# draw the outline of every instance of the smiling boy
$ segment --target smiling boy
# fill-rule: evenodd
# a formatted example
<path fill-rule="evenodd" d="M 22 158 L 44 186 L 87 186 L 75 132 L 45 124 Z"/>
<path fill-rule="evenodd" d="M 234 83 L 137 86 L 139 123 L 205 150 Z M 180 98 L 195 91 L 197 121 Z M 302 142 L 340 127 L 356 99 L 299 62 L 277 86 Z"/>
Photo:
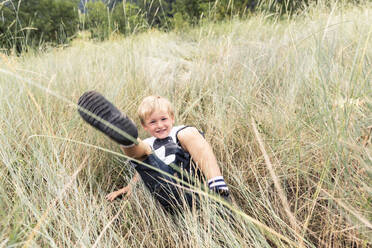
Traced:
<path fill-rule="evenodd" d="M 208 181 L 208 185 L 211 190 L 226 198 L 229 194 L 228 188 L 224 180 L 211 147 L 200 132 L 195 127 L 185 126 L 174 126 L 175 120 L 172 105 L 167 99 L 159 96 L 149 96 L 143 99 L 138 109 L 138 114 L 142 127 L 152 136 L 142 141 L 138 138 L 137 129 L 132 121 L 118 110 L 98 92 L 87 92 L 79 98 L 79 112 L 83 119 L 119 143 L 123 151 L 127 155 L 166 173 L 161 173 L 142 164 L 130 161 L 136 170 L 136 174 L 128 185 L 121 189 L 108 194 L 106 198 L 111 201 L 123 194 L 130 195 L 133 185 L 141 178 L 149 190 L 167 211 L 171 212 L 185 202 L 191 207 L 195 196 L 189 192 L 180 190 L 177 186 L 177 182 L 167 175 L 174 175 L 187 183 L 191 183 L 184 174 L 195 176 L 199 169 Z M 89 111 L 132 136 L 135 139 L 129 139 L 86 114 L 82 109 Z M 175 165 L 178 169 L 173 169 L 171 165 Z"/>

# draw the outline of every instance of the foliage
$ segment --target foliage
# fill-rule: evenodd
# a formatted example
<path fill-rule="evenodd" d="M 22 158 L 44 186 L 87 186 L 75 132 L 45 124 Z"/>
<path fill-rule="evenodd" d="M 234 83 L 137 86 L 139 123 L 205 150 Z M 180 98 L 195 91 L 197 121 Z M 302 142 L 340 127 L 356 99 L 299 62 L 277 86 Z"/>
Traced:
<path fill-rule="evenodd" d="M 100 1 L 96 1 L 98 2 L 91 2 L 86 5 L 86 7 L 85 28 L 90 31 L 92 38 L 97 38 L 102 40 L 108 37 L 112 31 L 112 27 L 110 21 L 110 13 L 108 9 L 104 3 Z"/>
<path fill-rule="evenodd" d="M 144 13 L 140 8 L 140 7 L 134 4 L 128 3 L 123 3 L 115 6 L 112 13 L 112 18 L 115 29 L 116 30 L 123 34 L 128 34 L 135 33 L 144 29 L 148 27 L 147 21 L 145 18 Z"/>
<path fill-rule="evenodd" d="M 83 13 L 79 16 L 78 9 L 78 0 L 8 0 L 0 3 L 0 44 L 3 50 L 13 49 L 19 52 L 30 47 L 38 47 L 46 43 L 55 45 L 67 43 L 79 30 L 88 30 L 91 37 L 96 40 L 104 40 L 109 38 L 114 34 L 121 34 L 126 35 L 150 28 L 155 28 L 163 30 L 181 30 L 187 27 L 200 25 L 201 21 L 221 21 L 237 17 L 244 17 L 253 12 L 262 12 L 272 16 L 285 15 L 290 16 L 301 11 L 318 2 L 318 0 L 189 0 L 130 0 L 126 1 L 114 0 L 91 0 L 85 5 Z M 345 0 L 341 2 L 360 4 L 361 0 Z"/>
<path fill-rule="evenodd" d="M 316 4 L 317 0 L 260 0 L 259 3 L 259 10 L 262 11 L 279 14 L 280 15 L 284 14 L 288 14 L 290 15 L 296 12 L 297 11 L 302 10 L 308 6 L 312 2 Z"/>
<path fill-rule="evenodd" d="M 174 4 L 174 12 L 181 14 L 184 20 L 191 24 L 198 24 L 200 20 L 206 18 L 213 21 L 220 21 L 224 19 L 229 18 L 233 16 L 241 16 L 245 13 L 254 9 L 256 2 L 255 0 L 220 0 L 216 1 L 198 0 L 188 0 L 184 1 L 178 0 Z"/>
<path fill-rule="evenodd" d="M 173 4 L 175 0 L 137 0 L 136 3 L 139 7 L 141 9 L 144 11 L 146 20 L 151 27 L 156 27 L 162 29 L 170 28 L 169 27 L 169 23 L 171 17 L 172 19 L 172 14 L 171 12 Z"/>
<path fill-rule="evenodd" d="M 86 9 L 84 29 L 89 30 L 91 34 L 91 38 L 101 40 L 107 39 L 114 33 L 129 34 L 140 30 L 147 26 L 144 14 L 138 6 L 130 3 L 125 3 L 125 2 L 116 4 L 113 8 L 110 8 L 101 1 L 95 2 L 90 2 L 86 5 Z"/>
<path fill-rule="evenodd" d="M 18 0 L 7 1 L 0 5 L 1 18 L 0 21 L 0 44 L 2 48 L 8 50 L 14 48 L 19 52 L 28 47 L 34 47 L 46 43 L 59 44 L 63 44 L 69 41 L 76 32 L 78 27 L 78 23 L 77 0 L 28 0 L 26 1 Z"/>

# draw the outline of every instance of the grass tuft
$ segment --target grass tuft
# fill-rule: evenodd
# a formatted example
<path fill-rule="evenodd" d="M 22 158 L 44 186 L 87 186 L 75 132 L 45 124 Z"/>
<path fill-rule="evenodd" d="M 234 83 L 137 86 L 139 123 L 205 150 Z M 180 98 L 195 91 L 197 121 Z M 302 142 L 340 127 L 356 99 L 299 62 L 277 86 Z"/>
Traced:
<path fill-rule="evenodd" d="M 334 5 L 330 8 L 315 6 L 289 19 L 281 20 L 258 14 L 246 20 L 233 20 L 223 23 L 207 23 L 184 32 L 166 33 L 154 30 L 125 38 L 98 43 L 82 41 L 68 48 L 14 56 L 0 55 L 0 246 L 61 247 L 268 247 L 371 247 L 372 203 L 371 137 L 372 89 L 371 4 L 367 2 L 359 6 Z M 214 150 L 234 198 L 234 204 L 219 208 L 206 196 L 200 210 L 172 218 L 159 211 L 159 207 L 141 183 L 127 201 L 106 202 L 104 196 L 109 192 L 126 184 L 134 171 L 120 153 L 118 146 L 82 121 L 77 113 L 75 104 L 81 94 L 88 90 L 97 90 L 140 124 L 135 114 L 138 104 L 145 95 L 158 94 L 168 97 L 175 105 L 176 123 L 193 125 L 204 131 Z M 140 137 L 147 137 L 140 129 Z"/>

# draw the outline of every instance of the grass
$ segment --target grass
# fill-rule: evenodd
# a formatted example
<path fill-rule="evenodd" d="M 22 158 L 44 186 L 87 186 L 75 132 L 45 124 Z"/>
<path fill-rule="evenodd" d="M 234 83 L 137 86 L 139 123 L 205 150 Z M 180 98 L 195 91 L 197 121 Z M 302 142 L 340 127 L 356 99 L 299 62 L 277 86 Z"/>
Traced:
<path fill-rule="evenodd" d="M 331 8 L 313 8 L 290 20 L 280 20 L 263 15 L 217 24 L 204 24 L 199 28 L 178 32 L 163 33 L 155 30 L 146 33 L 101 43 L 79 40 L 67 49 L 55 49 L 42 53 L 31 53 L 18 57 L 1 55 L 0 64 L 0 247 L 93 247 L 299 247 L 371 247 L 371 210 L 371 120 L 372 107 L 371 64 L 372 54 L 371 39 L 372 7 L 369 2 L 359 6 L 335 5 Z M 110 203 L 103 198 L 107 193 L 126 184 L 133 172 L 125 158 L 69 139 L 90 144 L 120 153 L 118 146 L 81 121 L 74 104 L 83 92 L 92 89 L 99 91 L 135 120 L 140 127 L 135 111 L 142 98 L 150 94 L 158 94 L 168 97 L 175 105 L 177 123 L 193 125 L 204 131 L 207 139 L 212 145 L 236 203 L 233 209 L 239 213 L 234 221 L 221 219 L 211 201 L 205 198 L 202 210 L 172 219 L 158 211 L 157 205 L 140 183 L 130 200 Z M 144 131 L 140 129 L 140 137 L 146 137 Z"/>

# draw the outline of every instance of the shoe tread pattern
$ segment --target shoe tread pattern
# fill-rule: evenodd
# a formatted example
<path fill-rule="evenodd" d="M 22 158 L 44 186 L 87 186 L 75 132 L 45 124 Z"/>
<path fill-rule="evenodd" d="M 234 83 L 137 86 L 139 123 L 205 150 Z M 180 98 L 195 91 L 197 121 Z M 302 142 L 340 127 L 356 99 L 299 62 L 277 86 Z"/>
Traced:
<path fill-rule="evenodd" d="M 84 112 L 82 109 L 84 109 L 95 115 L 108 122 L 112 125 L 123 131 L 135 139 L 138 137 L 138 132 L 136 127 L 134 123 L 127 116 L 123 114 L 110 102 L 99 93 L 94 91 L 90 91 L 84 93 L 79 99 L 78 103 L 79 107 L 78 111 L 81 117 L 88 123 L 94 127 L 107 135 L 112 139 L 122 145 L 127 146 L 133 144 L 133 141 L 111 128 L 107 125 L 94 117 Z"/>

